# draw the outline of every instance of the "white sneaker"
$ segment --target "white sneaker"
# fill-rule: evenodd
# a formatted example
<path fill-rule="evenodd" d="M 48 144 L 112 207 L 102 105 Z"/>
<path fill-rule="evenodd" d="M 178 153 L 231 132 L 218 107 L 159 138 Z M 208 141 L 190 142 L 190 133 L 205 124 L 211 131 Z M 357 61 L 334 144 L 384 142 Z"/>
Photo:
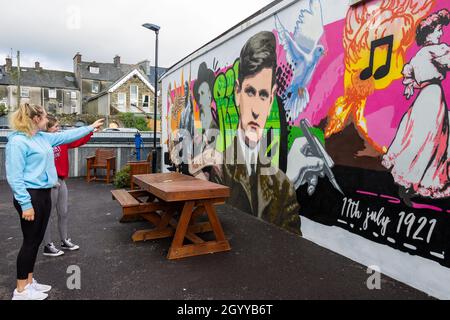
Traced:
<path fill-rule="evenodd" d="M 30 285 L 27 285 L 24 290 L 25 291 L 19 292 L 15 288 L 13 295 L 12 300 L 45 300 L 48 296 L 48 294 L 34 290 Z"/>
<path fill-rule="evenodd" d="M 31 284 L 31 287 L 36 291 L 40 292 L 45 293 L 51 290 L 52 288 L 52 287 L 48 285 L 40 284 L 33 278 L 33 280 Z"/>

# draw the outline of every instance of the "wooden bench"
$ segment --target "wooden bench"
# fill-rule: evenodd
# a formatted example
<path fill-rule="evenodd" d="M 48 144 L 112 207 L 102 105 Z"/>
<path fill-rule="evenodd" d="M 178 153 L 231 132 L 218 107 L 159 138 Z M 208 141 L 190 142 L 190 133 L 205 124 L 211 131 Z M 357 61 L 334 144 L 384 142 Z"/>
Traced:
<path fill-rule="evenodd" d="M 163 203 L 154 202 L 154 196 L 145 191 L 141 190 L 136 190 L 128 191 L 124 189 L 120 189 L 116 190 L 111 190 L 113 200 L 117 200 L 122 208 L 122 217 L 119 222 L 128 222 L 132 221 L 143 220 L 141 214 L 145 214 L 151 212 L 159 210 L 168 209 Z M 145 198 L 148 200 L 141 200 L 141 198 Z"/>

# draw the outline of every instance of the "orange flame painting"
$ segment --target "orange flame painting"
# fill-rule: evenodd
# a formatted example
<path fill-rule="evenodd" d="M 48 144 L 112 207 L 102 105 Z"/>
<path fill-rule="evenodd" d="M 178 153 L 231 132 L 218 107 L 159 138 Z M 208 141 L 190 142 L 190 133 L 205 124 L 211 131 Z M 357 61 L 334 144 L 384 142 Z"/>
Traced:
<path fill-rule="evenodd" d="M 350 9 L 347 14 L 343 42 L 345 53 L 344 95 L 338 98 L 328 112 L 328 118 L 325 133 L 327 138 L 341 131 L 352 122 L 361 137 L 376 151 L 382 154 L 386 152 L 386 147 L 379 145 L 370 138 L 364 113 L 367 99 L 376 91 L 387 88 L 394 81 L 402 78 L 402 71 L 406 58 L 406 49 L 412 45 L 415 39 L 415 30 L 420 20 L 429 14 L 436 0 L 385 0 L 380 4 L 375 5 L 368 3 Z"/>

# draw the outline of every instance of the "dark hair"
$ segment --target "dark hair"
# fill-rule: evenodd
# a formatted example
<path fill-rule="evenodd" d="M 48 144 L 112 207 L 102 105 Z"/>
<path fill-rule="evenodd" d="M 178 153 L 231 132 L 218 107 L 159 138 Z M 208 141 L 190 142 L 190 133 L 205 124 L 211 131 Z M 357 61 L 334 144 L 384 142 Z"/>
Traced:
<path fill-rule="evenodd" d="M 48 123 L 47 124 L 47 130 L 51 128 L 56 125 L 56 124 L 59 120 L 53 115 L 49 114 L 47 114 Z"/>
<path fill-rule="evenodd" d="M 241 87 L 245 78 L 256 74 L 265 68 L 272 68 L 272 87 L 275 83 L 276 79 L 277 58 L 276 53 L 276 40 L 274 34 L 267 31 L 263 31 L 251 37 L 244 46 L 241 51 L 240 57 L 239 76 L 238 75 L 239 84 Z"/>
<path fill-rule="evenodd" d="M 450 22 L 450 13 L 447 9 L 443 9 L 430 15 L 426 18 L 422 20 L 419 24 L 416 29 L 416 41 L 419 46 L 422 46 L 426 44 L 426 39 L 429 34 L 433 33 L 438 25 L 447 26 Z"/>
<path fill-rule="evenodd" d="M 200 100 L 199 93 L 198 91 L 201 84 L 205 82 L 207 83 L 210 89 L 212 95 L 213 91 L 215 78 L 214 72 L 210 69 L 208 69 L 206 63 L 204 62 L 200 64 L 198 72 L 197 79 L 194 84 L 194 98 L 198 105 L 200 104 Z"/>

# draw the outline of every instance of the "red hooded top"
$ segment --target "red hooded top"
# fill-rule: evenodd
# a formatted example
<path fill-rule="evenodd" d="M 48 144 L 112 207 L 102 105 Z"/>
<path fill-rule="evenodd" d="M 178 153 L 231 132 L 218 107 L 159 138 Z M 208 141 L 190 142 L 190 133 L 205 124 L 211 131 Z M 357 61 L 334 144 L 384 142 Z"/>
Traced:
<path fill-rule="evenodd" d="M 90 139 L 93 133 L 91 133 L 84 137 L 71 143 L 63 145 L 58 146 L 53 148 L 56 168 L 58 177 L 62 179 L 67 179 L 69 172 L 69 168 L 68 149 L 76 148 L 81 146 L 87 143 Z"/>

